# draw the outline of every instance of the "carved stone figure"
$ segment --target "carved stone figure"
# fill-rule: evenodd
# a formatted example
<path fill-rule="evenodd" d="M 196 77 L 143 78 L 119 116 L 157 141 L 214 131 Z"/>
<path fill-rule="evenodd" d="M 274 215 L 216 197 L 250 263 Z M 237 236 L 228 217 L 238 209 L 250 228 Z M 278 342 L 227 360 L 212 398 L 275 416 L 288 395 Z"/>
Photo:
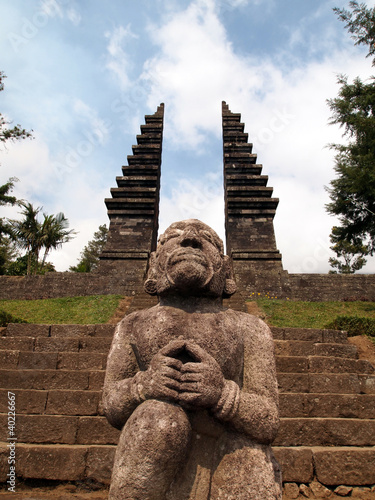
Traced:
<path fill-rule="evenodd" d="M 281 475 L 270 446 L 278 430 L 278 397 L 272 336 L 268 327 L 256 317 L 224 308 L 221 299 L 236 292 L 229 257 L 224 255 L 222 241 L 212 229 L 198 220 L 188 220 L 172 224 L 160 238 L 156 252 L 152 256 L 145 290 L 159 296 L 158 306 L 128 315 L 118 324 L 108 359 L 103 398 L 105 415 L 112 425 L 122 430 L 116 453 L 109 498 L 113 500 L 270 500 L 281 499 Z"/>

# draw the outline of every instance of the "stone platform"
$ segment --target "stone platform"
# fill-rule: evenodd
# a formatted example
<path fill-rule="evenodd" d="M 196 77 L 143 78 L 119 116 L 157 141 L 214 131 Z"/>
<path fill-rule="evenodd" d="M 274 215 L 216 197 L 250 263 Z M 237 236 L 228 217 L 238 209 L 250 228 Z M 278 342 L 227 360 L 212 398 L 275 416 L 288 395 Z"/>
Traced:
<path fill-rule="evenodd" d="M 0 446 L 0 467 L 1 481 L 5 481 L 8 470 L 7 425 L 7 412 L 8 390 L 16 395 L 17 476 L 22 479 L 33 478 L 62 481 L 92 481 L 108 484 L 119 431 L 111 427 L 101 413 L 100 403 L 106 360 L 115 325 L 46 325 L 12 324 L 3 330 L 0 339 L 1 379 L 0 418 L 3 440 Z M 367 360 L 358 359 L 356 347 L 348 343 L 346 333 L 329 330 L 272 328 L 275 341 L 280 398 L 281 424 L 279 433 L 274 444 L 274 452 L 282 467 L 284 482 L 310 484 L 314 479 L 331 488 L 341 485 L 360 486 L 375 484 L 375 369 Z"/>

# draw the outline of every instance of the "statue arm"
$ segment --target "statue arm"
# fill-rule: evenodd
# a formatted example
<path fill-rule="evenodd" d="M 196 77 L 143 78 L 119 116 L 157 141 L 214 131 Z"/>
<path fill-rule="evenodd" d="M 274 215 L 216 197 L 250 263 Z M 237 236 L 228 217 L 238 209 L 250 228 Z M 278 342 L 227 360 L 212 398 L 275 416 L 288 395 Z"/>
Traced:
<path fill-rule="evenodd" d="M 133 389 L 133 378 L 139 370 L 138 364 L 130 342 L 128 333 L 129 327 L 127 318 L 117 325 L 108 358 L 103 391 L 103 407 L 104 413 L 111 425 L 112 425 L 120 430 L 140 402 Z"/>
<path fill-rule="evenodd" d="M 273 340 L 269 327 L 259 320 L 252 321 L 245 331 L 244 346 L 243 384 L 241 389 L 234 381 L 225 381 L 221 397 L 213 411 L 215 416 L 220 420 L 228 422 L 238 430 L 260 443 L 267 444 L 271 443 L 276 436 L 279 424 L 278 405 L 278 390 L 275 365 Z"/>

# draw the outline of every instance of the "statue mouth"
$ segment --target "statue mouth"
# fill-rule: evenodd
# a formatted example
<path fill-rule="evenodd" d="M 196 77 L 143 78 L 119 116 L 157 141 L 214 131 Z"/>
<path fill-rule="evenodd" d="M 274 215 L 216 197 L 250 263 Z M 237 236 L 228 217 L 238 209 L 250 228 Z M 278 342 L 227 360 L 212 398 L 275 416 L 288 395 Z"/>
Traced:
<path fill-rule="evenodd" d="M 185 270 L 186 274 L 186 282 L 187 284 L 192 276 L 200 276 L 204 278 L 200 284 L 200 287 L 204 287 L 209 283 L 212 278 L 214 273 L 212 263 L 208 260 L 203 252 L 199 249 L 195 249 L 190 247 L 188 248 L 179 248 L 170 254 L 167 260 L 165 268 L 168 281 L 172 284 L 176 284 L 175 279 L 171 277 L 173 273 L 172 269 L 179 265 L 187 266 Z M 198 273 L 193 271 L 201 269 Z M 189 265 L 191 266 L 189 270 Z"/>
<path fill-rule="evenodd" d="M 208 262 L 201 250 L 187 248 L 185 249 L 180 249 L 176 251 L 171 254 L 168 260 L 168 265 L 174 265 L 186 261 L 191 261 L 199 264 L 205 267 L 208 267 Z"/>

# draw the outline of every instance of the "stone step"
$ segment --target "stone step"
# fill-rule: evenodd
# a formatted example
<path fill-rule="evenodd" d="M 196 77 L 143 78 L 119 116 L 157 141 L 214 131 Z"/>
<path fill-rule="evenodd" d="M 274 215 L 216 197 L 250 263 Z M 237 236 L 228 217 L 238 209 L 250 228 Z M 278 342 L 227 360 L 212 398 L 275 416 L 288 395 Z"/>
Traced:
<path fill-rule="evenodd" d="M 39 415 L 31 415 L 17 414 L 16 427 L 17 441 L 26 443 L 75 444 L 116 444 L 120 435 L 120 431 L 112 427 L 107 421 L 105 417 L 95 416 Z M 281 418 L 279 432 L 274 442 L 274 446 L 375 446 L 375 419 L 325 418 L 300 418 Z M 8 416 L 7 414 L 0 414 L 0 428 L 3 432 L 2 436 L 7 434 Z"/>
<path fill-rule="evenodd" d="M 225 177 L 229 175 L 233 176 L 242 175 L 247 175 L 260 176 L 262 172 L 262 164 L 250 163 L 233 163 L 229 162 L 224 165 Z"/>
<path fill-rule="evenodd" d="M 285 373 L 357 373 L 370 374 L 375 372 L 375 368 L 369 361 L 360 359 L 349 359 L 341 357 L 313 356 L 284 356 L 276 355 L 276 367 L 278 372 Z"/>
<path fill-rule="evenodd" d="M 318 418 L 281 418 L 279 431 L 274 443 L 275 446 L 375 446 L 375 419 L 325 418 L 316 417 Z"/>
<path fill-rule="evenodd" d="M 375 394 L 336 394 L 302 393 L 280 393 L 279 397 L 280 403 L 280 417 L 300 417 L 349 418 L 370 419 L 375 417 Z M 16 397 L 16 404 L 17 414 L 49 414 L 72 415 L 95 415 L 101 411 L 101 390 L 75 390 L 53 389 L 38 390 L 32 389 L 17 389 L 11 388 Z M 0 413 L 7 413 L 7 394 L 9 389 L 0 389 Z"/>
<path fill-rule="evenodd" d="M 314 476 L 321 483 L 327 486 L 349 485 L 352 486 L 371 485 L 375 483 L 375 467 L 371 465 L 375 463 L 375 449 L 372 447 L 308 447 L 304 446 L 298 447 L 281 447 L 273 446 L 274 453 L 281 466 L 282 470 L 283 481 L 287 482 L 310 483 Z"/>
<path fill-rule="evenodd" d="M 375 467 L 368 466 L 375 461 L 375 448 L 355 447 L 280 447 L 274 446 L 273 451 L 282 468 L 283 480 L 289 482 L 310 483 L 314 476 L 314 467 L 317 480 L 326 486 L 375 484 Z M 116 447 L 112 445 L 92 445 L 26 444 L 18 443 L 17 448 L 17 477 L 25 479 L 41 479 L 61 481 L 80 481 L 89 479 L 109 485 Z M 6 474 L 9 468 L 7 461 L 9 453 L 8 443 L 2 442 L 0 446 L 0 469 L 2 473 L 1 480 L 5 482 L 7 478 Z"/>
<path fill-rule="evenodd" d="M 228 187 L 237 186 L 266 186 L 268 181 L 268 175 L 258 175 L 240 174 L 236 174 L 232 175 L 227 173 L 225 180 Z"/>
<path fill-rule="evenodd" d="M 77 445 L 63 445 L 55 444 L 51 445 L 29 444 L 17 443 L 16 450 L 17 463 L 16 470 L 17 477 L 24 479 L 37 479 L 61 481 L 75 481 L 90 480 L 105 484 L 109 484 L 111 475 L 115 451 L 115 446 Z M 7 461 L 9 454 L 8 443 L 0 443 L 0 479 L 3 483 L 8 480 L 6 473 L 10 470 Z"/>
<path fill-rule="evenodd" d="M 156 174 L 148 175 L 144 174 L 122 176 L 116 176 L 116 180 L 118 187 L 131 187 L 136 186 L 141 187 L 145 186 L 150 187 L 156 187 L 157 185 L 158 178 Z"/>
<path fill-rule="evenodd" d="M 55 325 L 39 324 L 24 324 L 10 323 L 1 333 L 2 336 L 11 337 L 89 337 L 108 337 L 112 338 L 114 333 L 115 325 L 111 324 L 98 324 L 90 325 L 68 324 Z"/>
<path fill-rule="evenodd" d="M 89 353 L 81 352 L 41 352 L 8 350 L 10 351 L 0 351 L 0 365 L 2 369 L 25 369 L 29 370 L 36 369 L 42 370 L 47 369 L 51 370 L 55 369 L 60 370 L 101 370 L 106 368 L 107 353 L 101 353 L 93 352 Z"/>
<path fill-rule="evenodd" d="M 91 352 L 108 353 L 112 341 L 112 337 L 59 337 L 54 337 L 0 337 L 0 351 L 6 351 L 10 350 L 44 352 Z"/>
<path fill-rule="evenodd" d="M 280 403 L 280 416 L 287 418 L 300 417 L 347 418 L 371 419 L 375 417 L 375 394 L 336 394 L 302 393 L 280 393 L 279 397 Z M 94 415 L 101 412 L 101 388 L 93 390 L 47 389 L 43 390 L 27 389 L 11 389 L 16 398 L 16 406 L 17 414 L 49 414 L 72 415 Z M 0 413 L 7 413 L 7 395 L 9 388 L 0 389 Z"/>
<path fill-rule="evenodd" d="M 375 419 L 375 394 L 330 394 L 308 393 L 279 393 L 279 400 L 280 416 L 285 418 L 302 417 L 343 418 Z"/>
<path fill-rule="evenodd" d="M 0 388 L 11 390 L 18 389 L 51 390 L 51 389 L 80 390 L 101 390 L 104 382 L 105 370 L 83 370 L 79 371 L 75 370 L 23 370 L 19 369 L 15 370 L 8 370 L 0 369 Z"/>
<path fill-rule="evenodd" d="M 16 414 L 33 415 L 72 415 L 98 415 L 101 411 L 101 390 L 61 390 L 57 389 L 47 390 L 21 389 L 12 389 L 11 391 L 15 396 Z M 0 413 L 7 413 L 7 409 L 8 393 L 9 389 L 0 389 Z"/>
<path fill-rule="evenodd" d="M 347 332 L 327 329 L 299 328 L 286 327 L 284 328 L 270 326 L 275 341 L 276 340 L 288 340 L 311 341 L 317 343 L 347 343 Z"/>
<path fill-rule="evenodd" d="M 358 354 L 356 346 L 349 344 L 327 343 L 316 343 L 312 341 L 282 340 L 275 340 L 275 354 L 281 356 L 316 356 L 320 357 L 324 356 L 333 357 L 338 357 L 354 359 L 358 358 Z"/>
<path fill-rule="evenodd" d="M 367 374 L 345 373 L 327 373 L 323 374 L 317 373 L 278 373 L 277 376 L 280 393 L 307 393 L 330 394 L 375 394 L 375 376 Z"/>

